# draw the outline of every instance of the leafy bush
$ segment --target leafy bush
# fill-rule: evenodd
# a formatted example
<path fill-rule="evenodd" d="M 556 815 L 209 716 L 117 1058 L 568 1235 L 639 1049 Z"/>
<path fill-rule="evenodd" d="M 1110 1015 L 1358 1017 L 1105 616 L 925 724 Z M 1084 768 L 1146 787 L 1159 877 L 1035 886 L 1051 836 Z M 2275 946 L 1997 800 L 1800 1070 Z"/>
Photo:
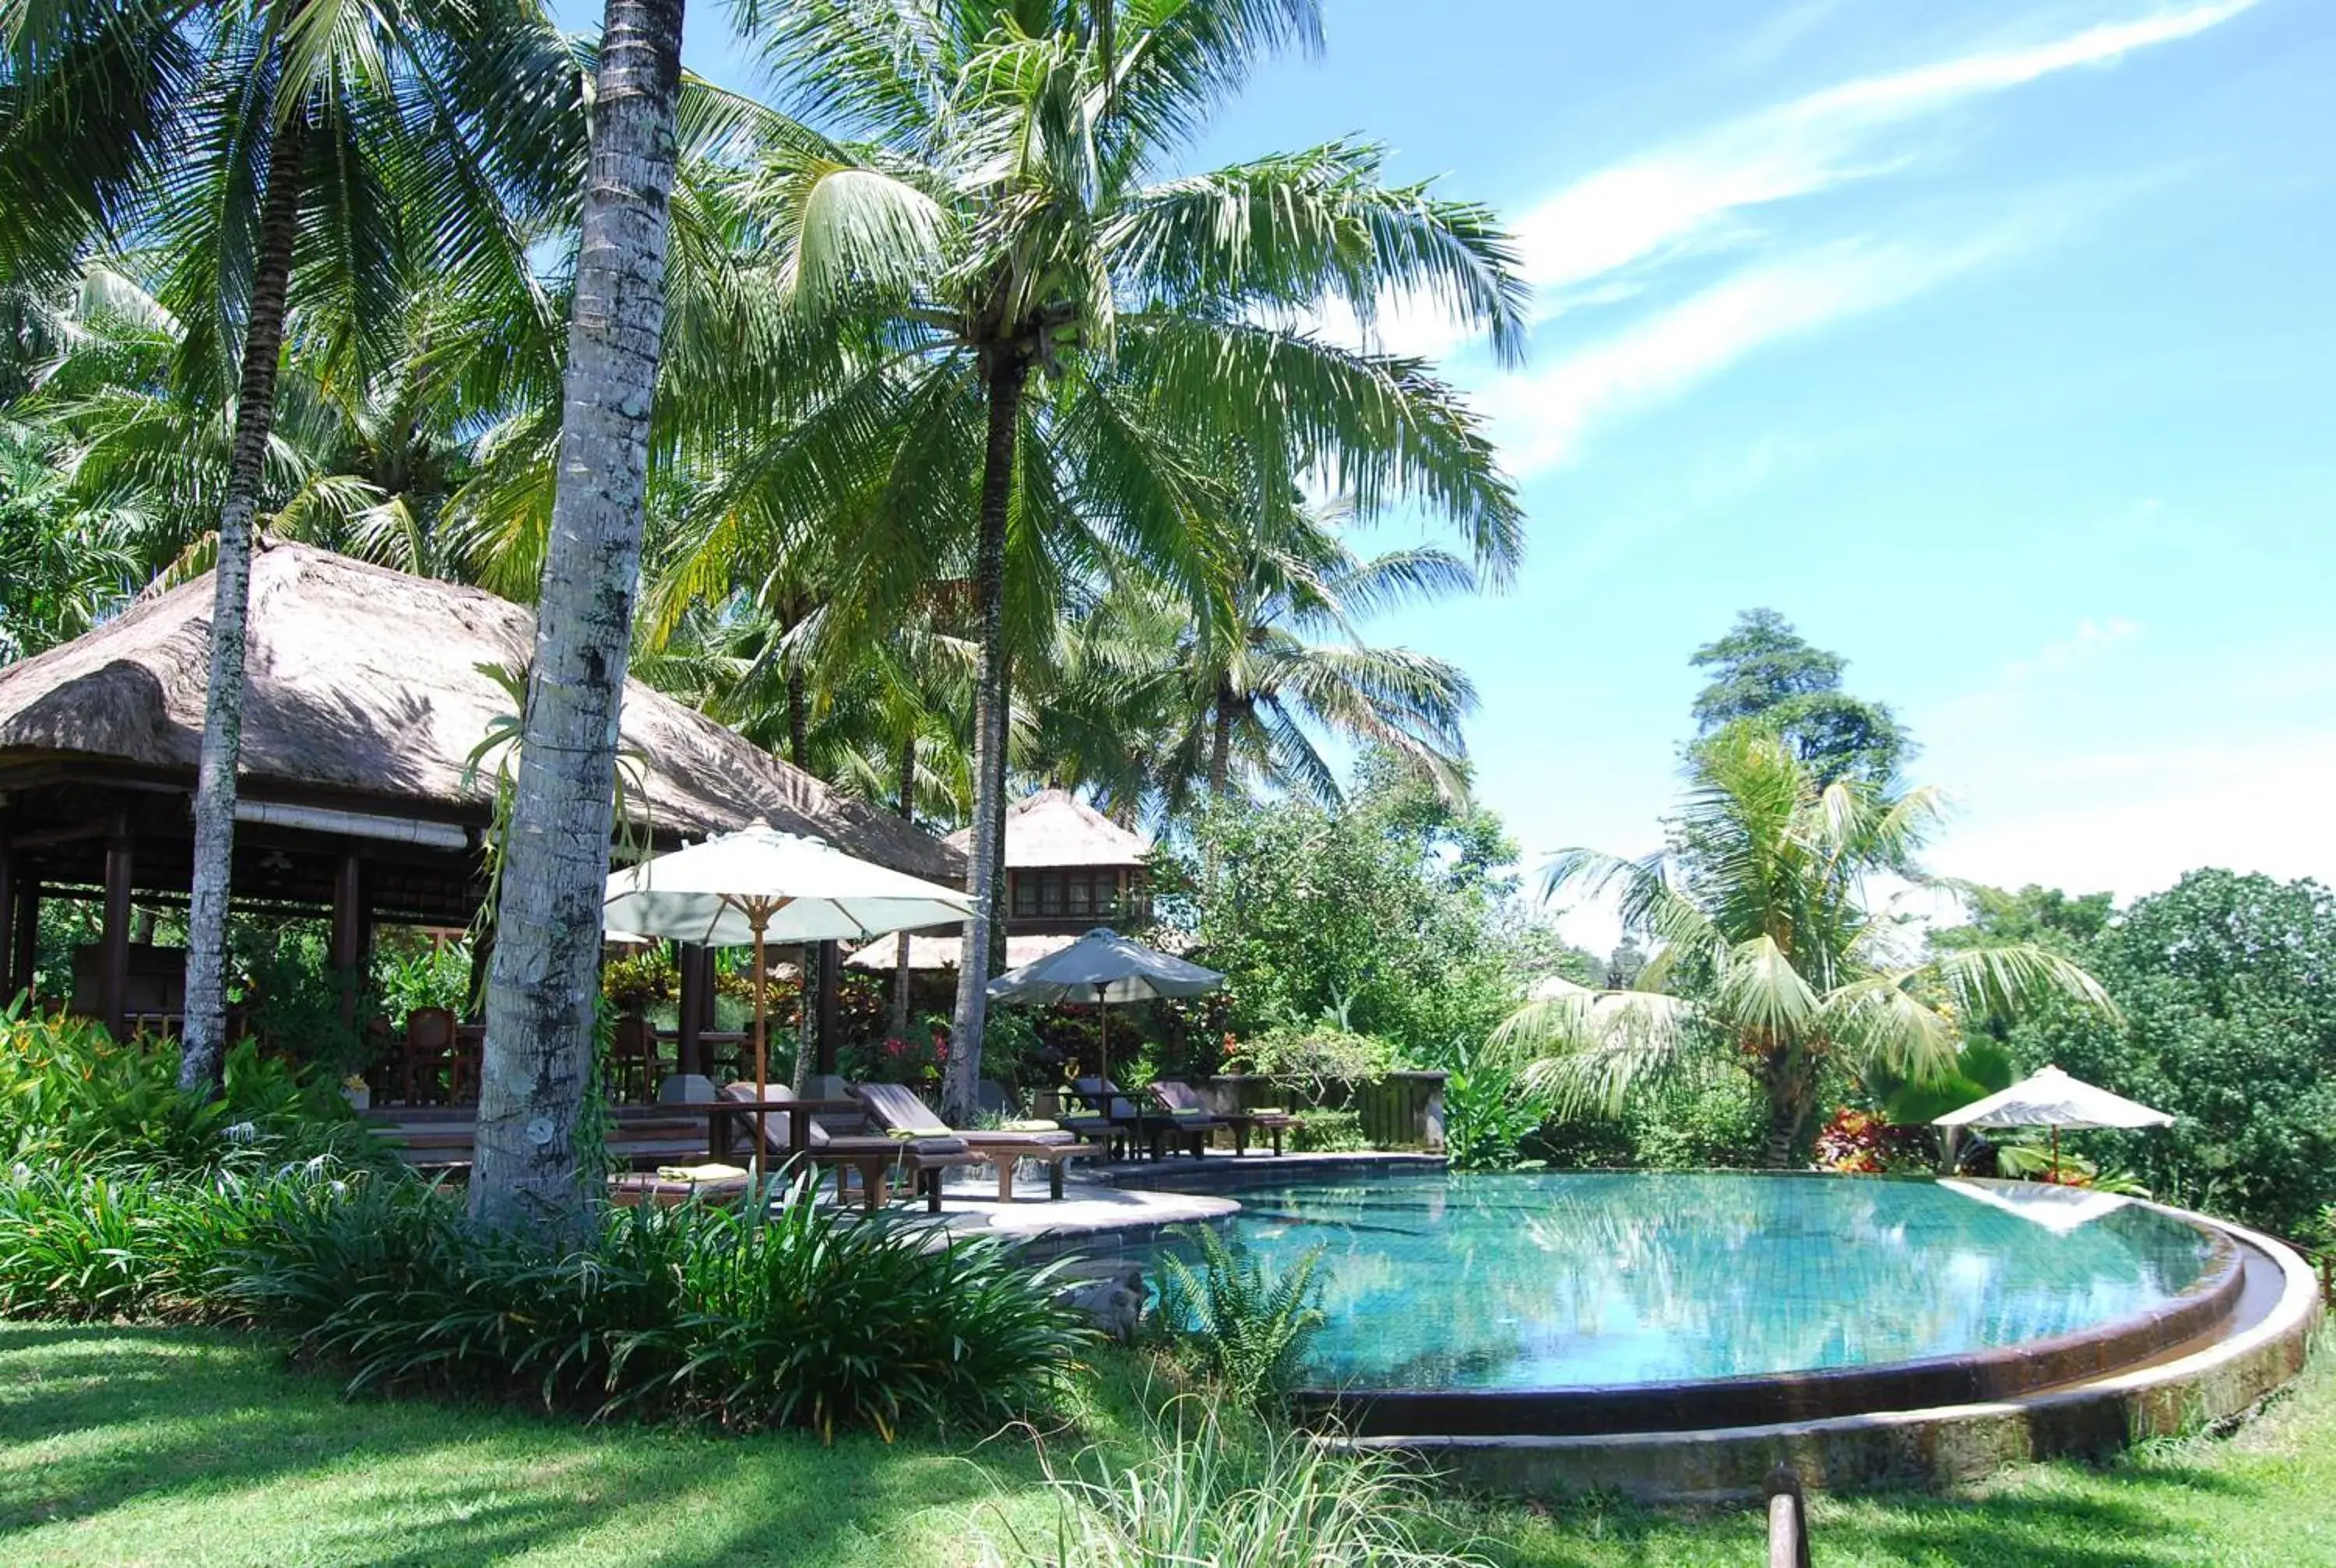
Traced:
<path fill-rule="evenodd" d="M 1186 1421 L 1189 1399 L 1153 1423 L 1144 1460 L 1123 1466 L 1091 1449 L 1065 1472 L 1047 1460 L 1046 1472 L 1058 1506 L 1051 1537 L 1035 1547 L 1011 1533 L 984 1540 L 984 1563 L 993 1568 L 1484 1568 L 1480 1559 L 1447 1554 L 1422 1543 L 1449 1532 L 1417 1480 L 1385 1456 L 1337 1454 L 1302 1434 L 1270 1431 L 1254 1435 L 1231 1430 L 1214 1409 L 1202 1407 Z"/>
<path fill-rule="evenodd" d="M 17 1164 L 0 1186 L 0 1316 L 80 1320 L 125 1318 L 205 1321 L 236 1315 L 238 1309 L 229 1288 L 234 1261 L 299 1218 L 336 1202 L 346 1188 L 318 1164 L 268 1174 L 221 1174 L 209 1182 L 191 1182 L 137 1172 L 92 1173 Z"/>
<path fill-rule="evenodd" d="M 1758 1167 L 1765 1163 L 1765 1127 L 1761 1102 L 1748 1081 L 1739 1076 L 1698 1082 L 1690 1080 L 1643 1097 L 1630 1106 L 1624 1122 L 1630 1141 L 1629 1164 L 1639 1169 L 1676 1170 Z"/>
<path fill-rule="evenodd" d="M 1287 1027 L 1268 1030 L 1237 1046 L 1227 1070 L 1249 1073 L 1285 1082 L 1315 1085 L 1368 1080 L 1380 1076 L 1400 1066 L 1400 1057 L 1393 1043 L 1324 1022 L 1304 1027 Z"/>
<path fill-rule="evenodd" d="M 2263 876 L 2199 870 L 2166 891 L 2140 899 L 2088 945 L 2081 956 L 2120 1007 L 2122 1022 L 2061 1010 L 2010 1030 L 2012 1054 L 2024 1072 L 2053 1062 L 2078 1076 L 2175 1115 L 2174 1126 L 2135 1133 L 2088 1133 L 2062 1140 L 2093 1160 L 2132 1165 L 2141 1180 L 2172 1203 L 2211 1209 L 2277 1232 L 2300 1228 L 2323 1204 L 2336 1202 L 2336 894 L 2309 880 L 2282 884 Z"/>
<path fill-rule="evenodd" d="M 327 1068 L 297 1069 L 240 1042 L 224 1057 L 222 1091 L 216 1098 L 184 1093 L 177 1087 L 179 1056 L 176 1045 L 142 1038 L 121 1044 L 91 1020 L 27 1016 L 15 1008 L 0 1015 L 0 1160 L 66 1164 L 112 1160 L 157 1173 L 208 1172 L 230 1164 L 248 1167 L 332 1155 L 364 1164 L 386 1157 L 365 1133 Z"/>
<path fill-rule="evenodd" d="M 817 1204 L 803 1184 L 759 1227 L 722 1208 L 615 1209 L 589 1250 L 565 1250 L 528 1234 L 474 1232 L 453 1202 L 412 1180 L 366 1183 L 339 1204 L 303 1213 L 253 1249 L 231 1292 L 257 1316 L 294 1331 L 304 1352 L 350 1370 L 353 1386 L 526 1398 L 600 1419 L 622 1415 L 712 1422 L 729 1428 L 871 1427 L 889 1438 L 909 1422 L 1001 1422 L 1045 1401 L 1090 1334 L 1054 1300 L 1047 1273 L 1025 1271 L 992 1240 L 936 1242 L 922 1225 L 859 1219 Z"/>
<path fill-rule="evenodd" d="M 1229 1243 L 1212 1227 L 1180 1227 L 1200 1255 L 1198 1270 L 1173 1251 L 1162 1257 L 1159 1307 L 1154 1320 L 1181 1355 L 1197 1370 L 1219 1382 L 1232 1398 L 1250 1405 L 1276 1405 L 1297 1385 L 1305 1353 L 1325 1321 L 1321 1310 L 1320 1249 L 1311 1250 L 1285 1270 L 1272 1271 L 1245 1247 Z"/>
<path fill-rule="evenodd" d="M 1520 1073 L 1488 1051 L 1477 1047 L 1459 1054 L 1447 1068 L 1445 1096 L 1446 1151 L 1452 1166 L 1463 1170 L 1510 1170 L 1526 1162 L 1523 1148 L 1552 1113 L 1549 1098 L 1528 1083 Z"/>
<path fill-rule="evenodd" d="M 1292 1110 L 1289 1137 L 1294 1152 L 1328 1154 L 1368 1151 L 1372 1144 L 1362 1129 L 1359 1114 L 1356 1111 L 1309 1108 Z"/>
<path fill-rule="evenodd" d="M 1815 1144 L 1814 1162 L 1820 1169 L 1846 1174 L 1915 1173 L 1930 1170 L 1933 1164 L 1932 1147 L 1924 1128 L 1893 1125 L 1883 1116 L 1844 1106 L 1837 1108 L 1820 1132 Z"/>

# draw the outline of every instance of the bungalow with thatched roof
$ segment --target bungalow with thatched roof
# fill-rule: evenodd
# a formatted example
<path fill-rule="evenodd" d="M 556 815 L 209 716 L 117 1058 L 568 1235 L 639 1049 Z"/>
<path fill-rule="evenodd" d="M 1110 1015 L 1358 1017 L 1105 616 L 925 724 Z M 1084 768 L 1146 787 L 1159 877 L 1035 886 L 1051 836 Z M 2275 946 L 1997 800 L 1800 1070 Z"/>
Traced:
<path fill-rule="evenodd" d="M 334 914 L 336 962 L 356 968 L 374 920 L 457 927 L 470 921 L 484 894 L 480 846 L 492 815 L 492 761 L 474 772 L 471 755 L 517 704 L 493 672 L 522 670 L 533 647 L 532 612 L 477 589 L 396 572 L 310 547 L 277 543 L 254 555 L 234 891 L 243 907 Z M 106 920 L 88 995 L 76 999 L 118 1029 L 137 1012 L 170 1013 L 179 955 L 130 950 L 131 901 L 182 901 L 191 876 L 191 803 L 203 720 L 213 582 L 208 574 L 133 607 L 70 644 L 0 669 L 0 998 L 29 984 L 43 898 L 102 899 Z M 636 681 L 628 683 L 621 719 L 628 816 L 659 848 L 762 819 L 915 876 L 948 881 L 962 875 L 959 853 L 895 816 L 841 795 L 698 713 Z"/>
<path fill-rule="evenodd" d="M 1007 962 L 1009 969 L 1052 954 L 1097 925 L 1135 926 L 1150 918 L 1144 872 L 1153 845 L 1144 834 L 1119 824 L 1069 792 L 1048 788 L 1010 803 L 1006 813 L 1004 867 L 1007 882 Z M 955 969 L 959 961 L 961 939 L 954 934 L 908 938 L 909 968 L 917 970 Z M 847 961 L 855 968 L 889 971 L 898 966 L 901 943 L 886 937 L 862 948 Z M 969 846 L 969 833 L 962 829 L 944 842 L 962 854 Z"/>

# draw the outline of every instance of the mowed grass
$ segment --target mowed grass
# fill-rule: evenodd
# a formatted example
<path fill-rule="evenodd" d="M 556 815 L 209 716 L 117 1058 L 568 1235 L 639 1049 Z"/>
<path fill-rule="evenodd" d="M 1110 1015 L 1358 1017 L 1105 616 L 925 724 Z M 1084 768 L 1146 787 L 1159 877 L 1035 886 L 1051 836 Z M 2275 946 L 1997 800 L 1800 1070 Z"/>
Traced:
<path fill-rule="evenodd" d="M 588 1429 L 518 1412 L 375 1399 L 344 1400 L 331 1379 L 287 1369 L 273 1341 L 224 1330 L 0 1324 L 0 1564 L 343 1565 L 418 1568 L 501 1563 L 655 1568 L 951 1568 L 980 1563 L 982 1533 L 1047 1539 L 1052 1508 L 1027 1441 L 943 1446 L 774 1436 L 739 1440 L 628 1428 Z M 2336 1359 L 2323 1354 L 2292 1396 L 2231 1438 L 2159 1445 L 2104 1469 L 2057 1465 L 2018 1471 L 1966 1497 L 1820 1500 L 1815 1517 L 1818 1564 L 2074 1568 L 2336 1564 Z M 1504 1568 L 1737 1568 L 1764 1561 L 1762 1521 L 1749 1510 L 1682 1515 L 1588 1502 L 1549 1512 L 1486 1504 L 1455 1509 L 1455 1534 Z M 1118 1449 L 1130 1446 L 1139 1369 L 1114 1361 L 1085 1427 Z"/>

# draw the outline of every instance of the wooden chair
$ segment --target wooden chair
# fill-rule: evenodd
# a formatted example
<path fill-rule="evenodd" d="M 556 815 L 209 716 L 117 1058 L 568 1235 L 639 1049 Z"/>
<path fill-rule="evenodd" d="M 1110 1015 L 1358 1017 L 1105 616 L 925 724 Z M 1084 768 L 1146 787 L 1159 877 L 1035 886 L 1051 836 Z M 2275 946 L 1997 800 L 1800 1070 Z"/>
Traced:
<path fill-rule="evenodd" d="M 453 1103 L 460 1086 L 460 1067 L 455 1015 L 443 1007 L 414 1009 L 407 1018 L 398 1070 L 401 1096 L 404 1104 Z"/>
<path fill-rule="evenodd" d="M 613 1103 L 651 1103 L 660 1076 L 657 1035 L 647 1018 L 635 1015 L 627 1015 L 617 1019 L 608 1066 L 608 1091 Z M 637 1085 L 638 1096 L 631 1093 Z"/>

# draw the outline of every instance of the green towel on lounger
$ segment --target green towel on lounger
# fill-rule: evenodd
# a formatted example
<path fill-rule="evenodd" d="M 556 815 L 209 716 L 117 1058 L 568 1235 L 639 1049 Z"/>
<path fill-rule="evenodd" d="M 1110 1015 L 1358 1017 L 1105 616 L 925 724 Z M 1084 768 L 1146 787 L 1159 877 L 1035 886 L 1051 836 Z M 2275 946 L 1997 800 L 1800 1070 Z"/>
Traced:
<path fill-rule="evenodd" d="M 1005 1123 L 1001 1130 L 1018 1133 L 1035 1133 L 1061 1131 L 1060 1124 L 1052 1120 L 1034 1118 L 1009 1121 Z"/>

